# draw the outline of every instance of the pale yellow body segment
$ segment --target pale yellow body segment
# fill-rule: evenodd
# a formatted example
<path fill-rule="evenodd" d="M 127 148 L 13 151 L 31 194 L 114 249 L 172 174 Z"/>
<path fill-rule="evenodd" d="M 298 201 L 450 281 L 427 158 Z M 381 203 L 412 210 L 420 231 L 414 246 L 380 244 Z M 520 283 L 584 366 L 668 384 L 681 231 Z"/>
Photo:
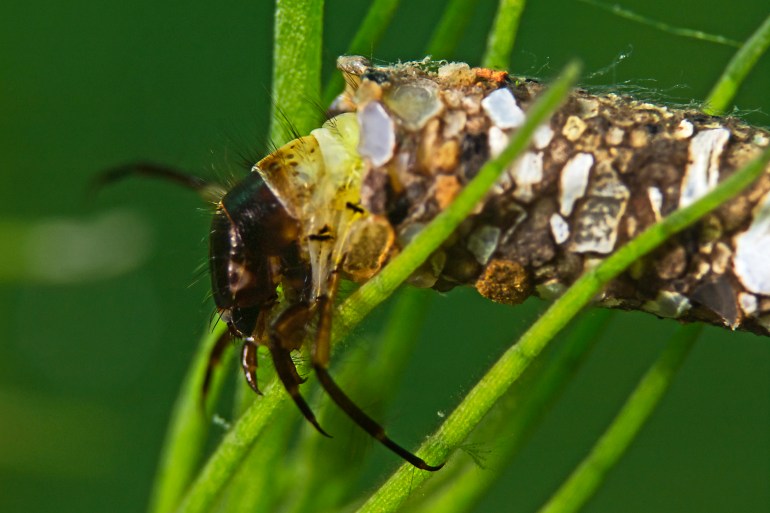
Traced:
<path fill-rule="evenodd" d="M 313 298 L 326 294 L 331 273 L 339 269 L 346 270 L 346 276 L 359 282 L 367 279 L 377 271 L 393 243 L 392 229 L 386 221 L 377 219 L 360 207 L 361 181 L 367 165 L 358 153 L 359 126 L 355 113 L 344 113 L 330 119 L 308 136 L 297 139 L 283 146 L 258 163 L 254 170 L 260 173 L 269 187 L 290 214 L 300 222 L 304 247 L 313 272 Z"/>

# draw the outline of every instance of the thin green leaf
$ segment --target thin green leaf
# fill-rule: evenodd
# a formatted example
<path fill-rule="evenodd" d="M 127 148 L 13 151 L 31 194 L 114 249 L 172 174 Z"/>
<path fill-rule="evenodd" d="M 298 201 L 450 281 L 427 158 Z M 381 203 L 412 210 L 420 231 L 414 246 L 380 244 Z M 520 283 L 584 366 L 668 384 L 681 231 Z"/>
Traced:
<path fill-rule="evenodd" d="M 741 47 L 731 60 L 713 88 L 707 98 L 704 110 L 707 114 L 716 115 L 723 114 L 734 99 L 738 89 L 758 60 L 770 45 L 770 16 L 768 16 L 763 23 Z"/>
<path fill-rule="evenodd" d="M 286 490 L 286 483 L 281 479 L 285 474 L 275 472 L 274 462 L 286 455 L 293 432 L 291 423 L 299 421 L 298 416 L 278 414 L 270 423 L 258 443 L 253 445 L 248 455 L 226 488 L 219 502 L 217 511 L 225 512 L 236 511 L 269 511 L 274 509 Z M 239 369 L 233 411 L 233 418 L 238 419 L 259 397 L 247 383 Z M 269 365 L 262 365 L 269 356 L 260 351 L 258 357 L 259 378 L 263 382 L 269 382 L 275 378 L 274 369 Z"/>
<path fill-rule="evenodd" d="M 461 465 L 446 469 L 452 472 L 451 479 L 445 480 L 438 476 L 444 482 L 417 507 L 423 511 L 440 511 L 444 513 L 458 513 L 470 510 L 501 477 L 501 472 L 515 457 L 530 434 L 542 419 L 549 408 L 559 397 L 603 334 L 615 312 L 604 309 L 594 309 L 569 329 L 569 333 L 556 351 L 539 366 L 533 372 L 528 372 L 517 382 L 509 393 L 503 396 L 472 436 L 476 439 L 494 442 L 488 458 L 484 459 L 482 468 L 474 458 L 466 457 Z"/>
<path fill-rule="evenodd" d="M 233 478 L 219 502 L 217 511 L 224 513 L 241 512 L 275 511 L 290 490 L 294 490 L 293 483 L 287 481 L 287 477 L 294 474 L 290 472 L 276 472 L 276 465 L 283 461 L 288 450 L 289 441 L 294 433 L 290 423 L 299 419 L 290 415 L 276 415 L 259 440 L 259 443 L 253 445 L 247 459 Z M 248 392 L 255 394 L 250 388 Z"/>
<path fill-rule="evenodd" d="M 195 480 L 176 511 L 189 513 L 196 512 L 202 513 L 208 511 L 248 454 L 254 442 L 270 422 L 272 417 L 281 407 L 286 405 L 286 394 L 278 380 L 274 380 L 264 389 L 264 395 L 249 408 L 224 437 Z"/>
<path fill-rule="evenodd" d="M 459 34 L 464 33 L 466 27 L 478 5 L 478 0 L 450 0 L 430 39 L 426 50 L 428 55 L 435 59 L 450 59 L 453 55 L 456 47 L 460 40 Z"/>
<path fill-rule="evenodd" d="M 271 141 L 278 146 L 300 135 L 305 135 L 321 124 L 322 114 L 317 107 L 321 98 L 321 61 L 323 8 L 324 0 L 276 0 L 275 14 L 272 97 L 274 102 L 270 134 Z"/>
<path fill-rule="evenodd" d="M 710 34 L 703 31 L 673 26 L 657 20 L 643 16 L 632 11 L 623 8 L 618 5 L 612 5 L 594 0 L 577 0 L 582 2 L 610 12 L 620 17 L 625 18 L 634 22 L 649 26 L 661 31 L 678 36 L 696 39 L 722 45 L 731 46 L 737 48 L 741 46 L 741 42 L 724 37 L 720 35 Z"/>
<path fill-rule="evenodd" d="M 694 324 L 680 327 L 658 359 L 649 369 L 627 400 L 618 414 L 587 456 L 558 490 L 539 511 L 539 513 L 569 513 L 577 511 L 586 503 L 602 483 L 607 473 L 620 459 L 661 400 L 702 329 L 702 325 Z"/>
<path fill-rule="evenodd" d="M 370 344 L 357 344 L 344 354 L 344 363 L 334 372 L 339 383 L 353 384 L 356 400 L 363 404 L 376 403 L 368 412 L 376 417 L 386 408 L 396 387 L 383 387 L 383 383 L 399 383 L 417 345 L 420 329 L 434 294 L 430 291 L 407 287 L 399 290 L 391 307 L 385 324 L 381 331 L 382 335 Z M 329 444 L 327 439 L 319 436 L 314 430 L 308 429 L 297 451 L 298 461 L 295 467 L 299 469 L 302 489 L 292 494 L 292 501 L 296 500 L 295 506 L 284 510 L 295 513 L 338 510 L 344 501 L 350 500 L 352 488 L 359 484 L 357 479 L 351 477 L 350 469 L 363 459 L 362 450 L 340 450 L 339 444 Z M 333 433 L 348 432 L 351 426 L 351 420 L 338 408 L 324 408 L 318 420 Z M 356 430 L 357 441 L 366 434 Z M 366 439 L 367 449 L 372 447 Z"/>
<path fill-rule="evenodd" d="M 227 329 L 226 323 L 219 321 L 201 339 L 175 404 L 169 424 L 158 468 L 148 511 L 152 513 L 166 513 L 174 510 L 185 490 L 192 480 L 202 457 L 208 431 L 211 422 L 209 416 L 201 407 L 201 392 L 211 350 Z M 223 373 L 217 373 L 209 390 L 208 404 L 214 404 L 220 392 Z"/>
<path fill-rule="evenodd" d="M 356 55 L 371 56 L 377 43 L 379 42 L 390 23 L 401 0 L 374 0 L 347 49 L 345 55 Z M 323 105 L 329 105 L 342 90 L 344 86 L 344 79 L 340 73 L 334 73 L 324 89 L 323 98 Z"/>
<path fill-rule="evenodd" d="M 487 40 L 487 46 L 482 61 L 482 67 L 503 70 L 510 69 L 511 55 L 520 20 L 525 4 L 525 0 L 499 0 L 497 13 Z"/>

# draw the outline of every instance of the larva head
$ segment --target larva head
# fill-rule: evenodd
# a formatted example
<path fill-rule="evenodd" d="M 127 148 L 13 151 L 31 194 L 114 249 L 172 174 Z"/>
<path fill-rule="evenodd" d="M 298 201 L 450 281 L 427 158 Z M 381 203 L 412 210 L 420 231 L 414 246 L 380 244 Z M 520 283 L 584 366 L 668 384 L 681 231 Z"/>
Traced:
<path fill-rule="evenodd" d="M 347 248 L 344 243 L 353 221 L 363 217 L 363 210 L 359 207 L 360 181 L 363 167 L 357 151 L 358 126 L 355 114 L 344 114 L 327 122 L 308 136 L 289 142 L 260 161 L 249 176 L 226 194 L 219 205 L 213 219 L 210 240 L 210 263 L 214 301 L 235 335 L 241 337 L 252 336 L 261 312 L 272 306 L 277 298 L 276 287 L 280 283 L 287 298 L 292 301 L 310 299 L 308 289 L 314 284 L 316 295 L 324 289 L 323 282 L 329 279 L 341 255 Z M 334 247 L 334 258 L 325 257 L 317 244 L 310 241 L 320 241 Z"/>
<path fill-rule="evenodd" d="M 210 238 L 209 261 L 214 301 L 235 335 L 239 337 L 250 337 L 254 332 L 260 312 L 271 305 L 276 300 L 276 288 L 285 268 L 294 264 L 299 227 L 257 173 L 251 173 L 223 197 L 213 217 Z"/>

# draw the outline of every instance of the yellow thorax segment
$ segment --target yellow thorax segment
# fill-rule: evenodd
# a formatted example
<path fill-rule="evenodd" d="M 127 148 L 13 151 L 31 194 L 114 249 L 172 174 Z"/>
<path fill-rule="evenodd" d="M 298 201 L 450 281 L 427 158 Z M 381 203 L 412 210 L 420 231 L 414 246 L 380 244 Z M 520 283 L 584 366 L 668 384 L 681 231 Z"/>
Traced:
<path fill-rule="evenodd" d="M 350 278 L 358 281 L 367 279 L 378 270 L 393 243 L 392 230 L 385 220 L 367 214 L 360 206 L 361 181 L 367 166 L 358 153 L 359 125 L 355 113 L 344 113 L 329 120 L 320 128 L 312 131 L 310 135 L 290 142 L 259 162 L 255 168 L 288 212 L 301 223 L 303 235 L 303 248 L 312 268 L 315 295 L 325 294 L 331 272 L 341 267 Z"/>
<path fill-rule="evenodd" d="M 359 138 L 359 129 L 355 114 L 345 113 L 326 121 L 321 128 L 312 131 L 310 135 L 291 141 L 263 159 L 253 169 L 260 173 L 269 187 L 291 215 L 306 224 L 323 211 L 328 211 L 332 205 L 336 208 L 344 207 L 346 201 L 357 202 L 363 170 L 363 166 L 357 150 Z"/>

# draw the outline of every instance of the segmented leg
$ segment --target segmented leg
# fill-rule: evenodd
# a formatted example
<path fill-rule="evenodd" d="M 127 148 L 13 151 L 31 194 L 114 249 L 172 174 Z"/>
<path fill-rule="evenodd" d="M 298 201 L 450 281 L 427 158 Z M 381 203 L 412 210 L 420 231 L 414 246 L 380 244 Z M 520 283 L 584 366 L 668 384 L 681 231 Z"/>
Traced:
<path fill-rule="evenodd" d="M 206 201 L 217 201 L 225 194 L 225 188 L 221 185 L 170 166 L 151 162 L 133 162 L 108 169 L 98 175 L 93 181 L 92 188 L 95 192 L 103 187 L 131 176 L 141 176 L 165 180 L 197 192 Z"/>
<path fill-rule="evenodd" d="M 270 349 L 277 375 L 282 382 L 285 388 L 305 418 L 323 435 L 331 438 L 331 435 L 322 429 L 310 407 L 299 392 L 299 381 L 295 379 L 297 372 L 289 352 L 275 344 L 271 343 Z"/>
<path fill-rule="evenodd" d="M 294 329 L 298 326 L 303 326 L 312 314 L 307 305 L 298 304 L 284 311 L 272 325 L 268 339 L 268 346 L 273 360 L 277 375 L 303 415 L 322 435 L 332 438 L 329 434 L 322 429 L 310 407 L 299 392 L 299 385 L 305 380 L 299 376 L 291 356 L 291 349 L 297 345 L 294 341 L 299 333 Z M 300 339 L 304 335 L 299 335 Z"/>
<path fill-rule="evenodd" d="M 223 352 L 227 347 L 231 339 L 231 335 L 229 331 L 224 331 L 214 345 L 209 355 L 208 361 L 201 389 L 201 406 L 204 406 L 207 398 L 214 370 L 218 365 L 220 363 Z"/>
<path fill-rule="evenodd" d="M 257 394 L 262 395 L 262 392 L 259 390 L 256 371 L 257 369 L 257 354 L 258 346 L 253 342 L 249 341 L 245 341 L 242 347 L 241 356 L 241 363 L 244 375 L 248 384 Z"/>
<path fill-rule="evenodd" d="M 307 331 L 307 327 L 315 311 L 312 307 L 305 303 L 300 302 L 292 305 L 282 312 L 271 327 L 272 333 L 276 337 L 282 348 L 288 351 L 297 350 L 301 348 Z"/>
<path fill-rule="evenodd" d="M 337 290 L 338 278 L 335 272 L 330 288 L 331 296 L 321 296 L 318 301 L 319 311 L 319 322 L 311 353 L 313 366 L 320 383 L 324 389 L 337 405 L 359 426 L 389 449 L 417 468 L 430 471 L 436 471 L 443 467 L 445 463 L 435 466 L 429 465 L 425 461 L 399 445 L 388 437 L 383 427 L 370 417 L 345 394 L 334 381 L 328 371 L 328 366 L 330 354 L 331 328 L 333 297 Z"/>

